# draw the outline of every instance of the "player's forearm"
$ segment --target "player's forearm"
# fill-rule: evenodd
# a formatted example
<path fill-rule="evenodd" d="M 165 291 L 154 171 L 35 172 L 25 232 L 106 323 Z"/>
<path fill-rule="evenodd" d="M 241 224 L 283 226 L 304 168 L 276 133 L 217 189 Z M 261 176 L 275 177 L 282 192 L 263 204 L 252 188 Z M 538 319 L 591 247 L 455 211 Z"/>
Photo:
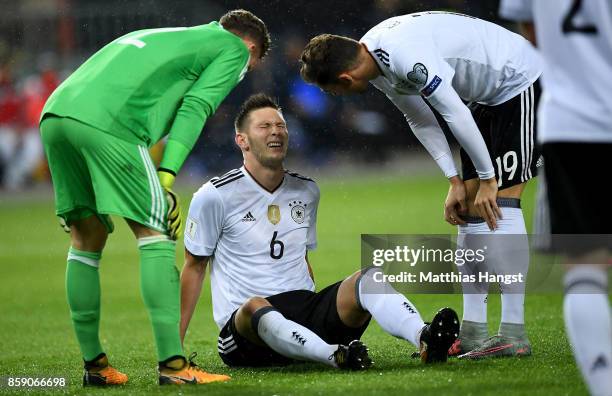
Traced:
<path fill-rule="evenodd" d="M 478 175 L 481 180 L 487 180 L 495 177 L 494 168 L 487 148 L 483 138 L 471 116 L 469 117 L 463 117 L 464 119 L 450 128 L 459 143 L 469 156 L 476 170 Z M 466 123 L 461 125 L 458 123 Z M 466 110 L 468 114 L 470 112 Z"/>
<path fill-rule="evenodd" d="M 437 164 L 447 178 L 450 178 L 459 175 L 455 165 L 450 148 L 442 130 L 437 126 L 432 125 L 427 127 L 419 127 L 412 122 L 409 123 L 415 135 Z"/>
<path fill-rule="evenodd" d="M 404 115 L 412 131 L 434 160 L 448 179 L 458 174 L 448 142 L 433 112 L 421 97 L 405 96 L 401 96 L 388 93 L 389 98 Z"/>
<path fill-rule="evenodd" d="M 177 125 L 169 135 L 168 141 L 159 167 L 170 170 L 176 175 L 179 171 L 193 148 L 201 132 L 205 121 L 200 118 L 192 120 L 190 116 L 185 120 L 181 118 L 177 114 L 177 119 L 175 119 L 175 125 Z"/>
<path fill-rule="evenodd" d="M 181 309 L 180 332 L 181 341 L 183 341 L 188 327 L 196 307 L 201 292 L 202 286 L 205 276 L 205 271 L 206 265 L 194 260 L 187 259 L 181 275 L 180 281 L 181 285 Z"/>
<path fill-rule="evenodd" d="M 228 47 L 209 64 L 204 69 L 202 73 L 190 89 L 184 96 L 171 127 L 169 134 L 168 144 L 160 165 L 163 168 L 170 169 L 177 174 L 197 141 L 206 122 L 214 113 L 231 90 L 238 84 L 249 57 L 247 48 L 241 43 L 237 43 L 235 47 Z"/>

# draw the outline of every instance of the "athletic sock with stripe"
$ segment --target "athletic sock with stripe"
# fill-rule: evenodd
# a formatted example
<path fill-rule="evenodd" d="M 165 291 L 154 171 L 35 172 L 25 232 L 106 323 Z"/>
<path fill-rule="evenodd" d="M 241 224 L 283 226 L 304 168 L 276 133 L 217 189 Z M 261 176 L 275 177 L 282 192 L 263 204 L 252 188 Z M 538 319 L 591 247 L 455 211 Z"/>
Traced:
<path fill-rule="evenodd" d="M 338 349 L 338 345 L 332 345 L 328 344 L 312 331 L 305 327 L 293 321 L 287 319 L 278 311 L 272 307 L 264 307 L 256 311 L 252 319 L 252 326 L 262 340 L 273 350 L 284 356 L 298 360 L 304 360 L 313 361 L 336 367 L 336 363 L 333 357 L 334 352 Z"/>
<path fill-rule="evenodd" d="M 421 331 L 425 325 L 420 314 L 414 305 L 403 295 L 397 292 L 389 282 L 377 282 L 375 279 L 375 273 L 383 271 L 378 268 L 372 268 L 363 273 L 356 285 L 356 296 L 358 304 L 364 310 L 370 313 L 384 331 L 395 337 L 405 339 L 419 348 L 420 342 L 420 335 Z"/>
<path fill-rule="evenodd" d="M 564 316 L 567 334 L 574 352 L 575 358 L 592 395 L 609 395 L 612 390 L 612 329 L 607 287 L 607 272 L 594 266 L 579 265 L 574 267 L 566 273 L 565 278 Z"/>
<path fill-rule="evenodd" d="M 173 356 L 184 356 L 179 334 L 180 305 L 179 288 L 179 272 L 175 264 L 175 242 L 171 241 L 165 236 L 139 238 L 141 292 L 151 320 L 158 354 L 158 361 L 163 361 Z"/>
<path fill-rule="evenodd" d="M 81 251 L 71 247 L 68 252 L 66 275 L 66 291 L 73 325 L 84 361 L 92 360 L 103 352 L 99 337 L 100 307 L 100 284 L 98 267 L 101 257 L 101 252 L 89 252 Z"/>

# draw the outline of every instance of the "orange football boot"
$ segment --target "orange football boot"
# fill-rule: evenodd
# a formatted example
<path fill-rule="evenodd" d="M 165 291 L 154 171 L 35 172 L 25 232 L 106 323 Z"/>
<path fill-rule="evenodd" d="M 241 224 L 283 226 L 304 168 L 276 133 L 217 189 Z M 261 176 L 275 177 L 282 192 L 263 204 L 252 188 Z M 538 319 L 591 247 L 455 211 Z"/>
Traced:
<path fill-rule="evenodd" d="M 107 357 L 105 353 L 100 353 L 95 359 L 85 362 L 84 367 L 83 386 L 96 386 L 119 385 L 125 384 L 128 380 L 127 374 L 122 373 L 110 365 Z"/>
<path fill-rule="evenodd" d="M 230 380 L 230 377 L 226 375 L 213 374 L 206 372 L 199 367 L 193 360 L 198 354 L 194 352 L 190 356 L 187 362 L 184 357 L 180 356 L 174 357 L 166 361 L 159 364 L 159 385 L 178 384 L 203 384 L 215 382 L 221 382 Z"/>

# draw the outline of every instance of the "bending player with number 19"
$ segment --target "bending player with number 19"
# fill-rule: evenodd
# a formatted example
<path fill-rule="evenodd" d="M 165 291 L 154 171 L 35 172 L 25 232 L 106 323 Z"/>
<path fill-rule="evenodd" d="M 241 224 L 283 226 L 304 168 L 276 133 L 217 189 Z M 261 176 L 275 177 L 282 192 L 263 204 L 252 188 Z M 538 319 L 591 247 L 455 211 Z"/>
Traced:
<path fill-rule="evenodd" d="M 539 154 L 535 142 L 535 110 L 539 95 L 539 78 L 542 72 L 542 63 L 537 53 L 524 38 L 498 25 L 466 15 L 446 12 L 429 11 L 389 18 L 372 28 L 359 40 L 326 33 L 312 38 L 303 51 L 301 75 L 305 80 L 333 93 L 346 94 L 366 92 L 369 83 L 384 93 L 404 115 L 412 131 L 435 160 L 449 181 L 449 190 L 444 207 L 444 219 L 458 228 L 458 243 L 464 245 L 477 241 L 481 247 L 483 238 L 502 240 L 497 251 L 490 250 L 483 268 L 476 268 L 472 265 L 457 266 L 459 271 L 468 275 L 491 272 L 526 276 L 529 264 L 528 243 L 520 199 L 526 183 L 536 175 Z M 487 314 L 488 282 L 463 283 L 464 307 L 460 337 L 450 353 L 468 358 L 529 355 L 531 350 L 524 323 L 525 281 L 502 286 L 502 316 L 498 333 L 488 338 Z M 462 177 L 460 178 L 439 120 L 444 122 L 461 146 Z"/>
<path fill-rule="evenodd" d="M 243 154 L 244 165 L 206 183 L 195 193 L 190 206 L 185 236 L 186 261 L 181 278 L 181 332 L 184 336 L 199 297 L 206 267 L 210 264 L 213 316 L 220 329 L 218 348 L 220 357 L 228 366 L 264 366 L 288 364 L 296 360 L 315 361 L 335 368 L 358 370 L 367 368 L 371 363 L 367 349 L 359 339 L 373 317 L 385 331 L 418 347 L 423 362 L 446 362 L 448 349 L 458 334 L 459 322 L 455 312 L 448 307 L 440 310 L 429 325 L 425 324 L 414 306 L 388 284 L 376 284 L 375 269 L 356 273 L 317 292 L 307 254 L 317 246 L 316 225 L 320 191 L 313 179 L 283 169 L 283 161 L 287 153 L 288 133 L 280 107 L 266 95 L 254 95 L 245 102 L 235 120 L 236 142 Z"/>

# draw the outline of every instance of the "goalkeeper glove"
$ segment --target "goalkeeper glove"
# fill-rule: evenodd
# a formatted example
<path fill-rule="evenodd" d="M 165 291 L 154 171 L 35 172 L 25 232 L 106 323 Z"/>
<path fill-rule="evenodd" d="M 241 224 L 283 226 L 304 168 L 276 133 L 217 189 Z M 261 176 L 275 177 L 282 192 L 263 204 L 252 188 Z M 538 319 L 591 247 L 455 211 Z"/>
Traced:
<path fill-rule="evenodd" d="M 162 168 L 158 168 L 158 176 L 161 185 L 165 192 L 168 205 L 168 210 L 167 225 L 168 233 L 171 239 L 175 240 L 181 236 L 182 228 L 183 224 L 182 223 L 181 209 L 179 199 L 177 194 L 171 190 L 173 184 L 175 179 L 175 176 L 172 171 Z"/>
<path fill-rule="evenodd" d="M 64 232 L 69 233 L 71 232 L 71 230 L 64 218 L 60 217 L 58 217 L 60 225 Z"/>

